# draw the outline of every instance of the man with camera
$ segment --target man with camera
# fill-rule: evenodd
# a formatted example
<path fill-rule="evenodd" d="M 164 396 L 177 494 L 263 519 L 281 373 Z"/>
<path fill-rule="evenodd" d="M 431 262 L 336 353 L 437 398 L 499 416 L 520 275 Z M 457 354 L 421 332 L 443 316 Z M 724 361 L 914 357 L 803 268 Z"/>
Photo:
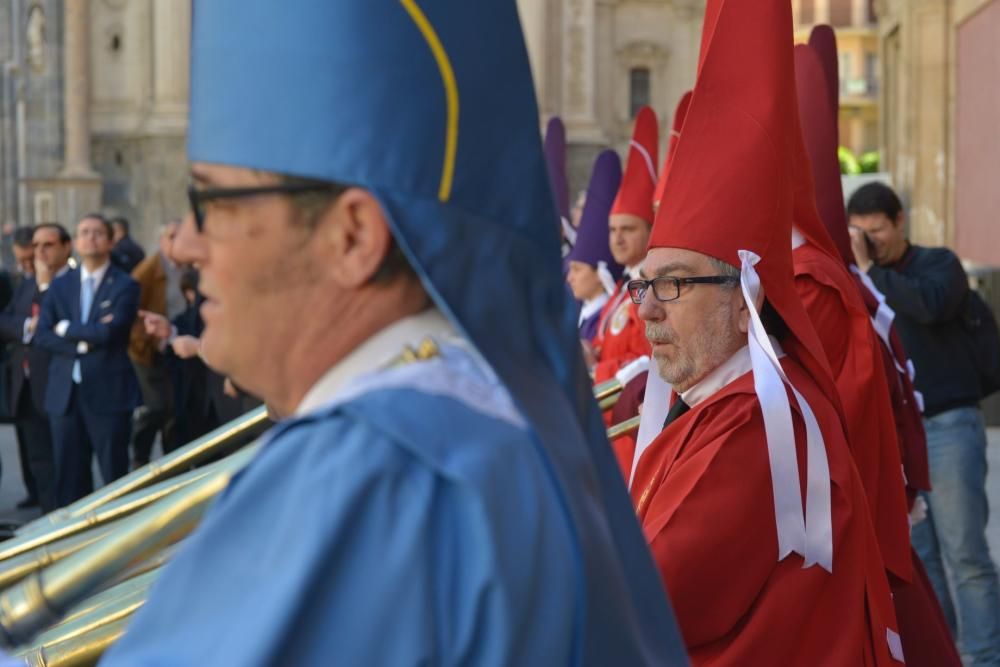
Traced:
<path fill-rule="evenodd" d="M 870 183 L 857 190 L 848 201 L 848 212 L 852 245 L 858 268 L 867 273 L 895 313 L 895 323 L 905 348 L 916 368 L 915 386 L 923 396 L 932 492 L 925 495 L 928 506 L 927 519 L 916 524 L 912 531 L 913 544 L 924 563 L 954 635 L 960 625 L 962 650 L 973 658 L 973 665 L 1000 665 L 1000 587 L 985 535 L 989 507 L 985 489 L 987 469 L 985 427 L 978 403 L 986 391 L 965 316 L 973 299 L 966 274 L 957 256 L 946 248 L 928 248 L 909 244 L 905 234 L 905 216 L 899 198 L 886 184 Z M 950 579 L 955 595 L 953 600 L 948 583 Z"/>

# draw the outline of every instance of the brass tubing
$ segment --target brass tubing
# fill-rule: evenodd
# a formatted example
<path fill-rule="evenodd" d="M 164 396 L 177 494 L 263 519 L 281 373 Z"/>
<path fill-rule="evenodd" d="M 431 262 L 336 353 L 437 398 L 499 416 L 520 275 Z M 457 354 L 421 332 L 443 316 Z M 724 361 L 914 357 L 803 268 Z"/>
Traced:
<path fill-rule="evenodd" d="M 114 587 L 126 582 L 153 572 L 159 571 L 175 554 L 181 540 L 185 535 L 179 535 L 175 541 L 158 551 L 150 557 L 128 568 L 108 581 L 106 589 Z"/>
<path fill-rule="evenodd" d="M 13 584 L 35 571 L 46 567 L 97 540 L 109 531 L 110 527 L 99 527 L 46 544 L 0 562 L 0 590 Z"/>
<path fill-rule="evenodd" d="M 83 635 L 107 624 L 129 616 L 140 607 L 146 600 L 151 582 L 147 582 L 144 586 L 132 586 L 127 589 L 121 588 L 130 582 L 126 582 L 106 592 L 116 592 L 117 596 L 105 600 L 102 604 L 94 606 L 88 610 L 54 626 L 38 636 L 32 644 L 32 648 L 39 648 Z"/>
<path fill-rule="evenodd" d="M 231 477 L 251 460 L 257 448 L 248 446 L 224 460 L 230 464 L 144 509 L 123 519 L 108 535 L 40 572 L 32 574 L 23 581 L 0 594 L 0 643 L 5 649 L 28 641 L 40 631 L 61 619 L 62 614 L 100 588 L 128 567 L 147 558 L 194 528 L 211 502 L 227 485 Z"/>
<path fill-rule="evenodd" d="M 603 399 L 598 402 L 599 407 L 602 412 L 609 409 L 613 408 L 617 404 L 622 394 L 620 392 L 609 396 Z"/>
<path fill-rule="evenodd" d="M 599 402 L 612 396 L 619 394 L 624 387 L 617 379 L 613 378 L 596 385 L 593 388 L 595 399 Z"/>
<path fill-rule="evenodd" d="M 641 416 L 635 416 L 621 423 L 614 425 L 607 430 L 607 437 L 610 440 L 638 431 L 641 419 Z"/>
<path fill-rule="evenodd" d="M 56 525 L 70 518 L 81 516 L 108 502 L 183 471 L 215 455 L 234 439 L 247 434 L 266 423 L 268 419 L 266 408 L 262 406 L 222 426 L 186 445 L 128 474 L 64 508 L 50 513 L 18 529 L 18 535 L 31 533 Z"/>
<path fill-rule="evenodd" d="M 106 524 L 133 513 L 209 475 L 228 458 L 208 466 L 187 472 L 174 478 L 168 479 L 115 500 L 81 516 L 71 518 L 61 523 L 55 524 L 46 530 L 39 530 L 17 536 L 0 543 L 0 562 L 53 542 L 76 534 L 88 529 Z"/>
<path fill-rule="evenodd" d="M 46 630 L 44 635 L 98 609 L 114 602 L 123 596 L 138 590 L 147 592 L 163 571 L 159 569 L 153 569 L 97 593 L 87 598 L 82 602 L 70 609 L 59 623 Z M 35 644 L 41 643 L 41 634 Z"/>
<path fill-rule="evenodd" d="M 91 632 L 40 648 L 32 649 L 15 655 L 24 659 L 28 667 L 90 667 L 96 664 L 105 651 L 124 634 L 129 618 L 125 617 L 97 628 Z"/>

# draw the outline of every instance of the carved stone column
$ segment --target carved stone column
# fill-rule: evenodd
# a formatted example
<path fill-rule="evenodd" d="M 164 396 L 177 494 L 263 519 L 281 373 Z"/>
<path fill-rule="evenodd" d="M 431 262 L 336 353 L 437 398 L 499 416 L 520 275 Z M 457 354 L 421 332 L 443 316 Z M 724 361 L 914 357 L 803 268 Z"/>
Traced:
<path fill-rule="evenodd" d="M 189 93 L 189 64 L 191 17 L 191 0 L 157 0 L 152 3 L 153 47 L 153 106 L 149 129 L 174 134 L 183 133 L 186 129 Z"/>
<path fill-rule="evenodd" d="M 64 164 L 60 176 L 76 178 L 97 177 L 90 164 L 90 145 L 91 137 L 89 115 L 89 0 L 64 0 L 64 120 L 65 142 Z"/>

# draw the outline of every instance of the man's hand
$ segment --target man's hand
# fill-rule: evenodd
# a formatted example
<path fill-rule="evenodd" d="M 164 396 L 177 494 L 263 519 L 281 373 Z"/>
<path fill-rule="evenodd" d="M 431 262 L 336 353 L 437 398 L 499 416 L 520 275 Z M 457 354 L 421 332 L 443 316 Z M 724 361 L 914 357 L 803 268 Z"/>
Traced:
<path fill-rule="evenodd" d="M 187 359 L 195 357 L 199 354 L 200 348 L 200 339 L 189 335 L 183 335 L 175 337 L 171 344 L 173 351 L 177 356 L 183 359 Z"/>
<path fill-rule="evenodd" d="M 224 381 L 223 390 L 225 395 L 231 398 L 235 399 L 239 397 L 239 393 L 236 387 L 232 381 L 227 377 L 226 377 Z"/>
<path fill-rule="evenodd" d="M 166 340 L 171 335 L 171 326 L 169 321 L 165 316 L 158 313 L 143 310 L 139 310 L 138 314 L 142 319 L 146 334 L 161 340 Z"/>
<path fill-rule="evenodd" d="M 27 326 L 27 330 L 30 335 L 34 335 L 34 334 L 37 329 L 38 322 L 39 316 L 35 315 L 29 319 Z"/>
<path fill-rule="evenodd" d="M 855 258 L 855 262 L 861 271 L 866 272 L 870 269 L 873 263 L 870 255 L 867 237 L 864 231 L 854 226 L 850 226 L 849 231 L 851 239 L 852 250 Z"/>
<path fill-rule="evenodd" d="M 581 340 L 582 350 L 585 362 L 586 368 L 591 369 L 596 363 L 596 357 L 590 343 L 586 341 Z"/>
<path fill-rule="evenodd" d="M 52 275 L 47 264 L 44 263 L 40 258 L 36 256 L 34 262 L 35 276 L 36 284 L 41 288 L 48 285 L 51 281 Z"/>

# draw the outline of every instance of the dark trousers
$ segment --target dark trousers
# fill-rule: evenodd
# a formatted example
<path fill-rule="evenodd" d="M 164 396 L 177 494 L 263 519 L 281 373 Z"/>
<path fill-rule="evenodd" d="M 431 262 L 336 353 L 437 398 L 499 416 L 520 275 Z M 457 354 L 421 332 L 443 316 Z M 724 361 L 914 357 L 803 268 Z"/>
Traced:
<path fill-rule="evenodd" d="M 55 483 L 55 467 L 53 446 L 50 425 L 47 416 L 38 411 L 32 399 L 30 386 L 26 380 L 18 401 L 15 424 L 23 477 L 28 494 L 37 501 L 42 511 L 46 513 L 56 508 Z"/>
<path fill-rule="evenodd" d="M 102 479 L 106 484 L 128 473 L 128 446 L 131 429 L 131 412 L 98 413 L 88 409 L 80 400 L 78 386 L 74 386 L 66 414 L 50 416 L 50 420 L 55 458 L 56 502 L 59 507 L 64 506 L 90 493 L 93 489 L 91 469 L 92 455 L 96 454 Z"/>
<path fill-rule="evenodd" d="M 139 364 L 133 363 L 144 404 L 136 411 L 132 443 L 133 455 L 136 465 L 143 465 L 149 462 L 154 441 L 157 433 L 162 432 L 162 443 L 164 452 L 169 452 L 176 448 L 173 391 L 171 384 L 170 372 L 162 357 L 157 357 L 153 366 L 149 367 Z"/>

